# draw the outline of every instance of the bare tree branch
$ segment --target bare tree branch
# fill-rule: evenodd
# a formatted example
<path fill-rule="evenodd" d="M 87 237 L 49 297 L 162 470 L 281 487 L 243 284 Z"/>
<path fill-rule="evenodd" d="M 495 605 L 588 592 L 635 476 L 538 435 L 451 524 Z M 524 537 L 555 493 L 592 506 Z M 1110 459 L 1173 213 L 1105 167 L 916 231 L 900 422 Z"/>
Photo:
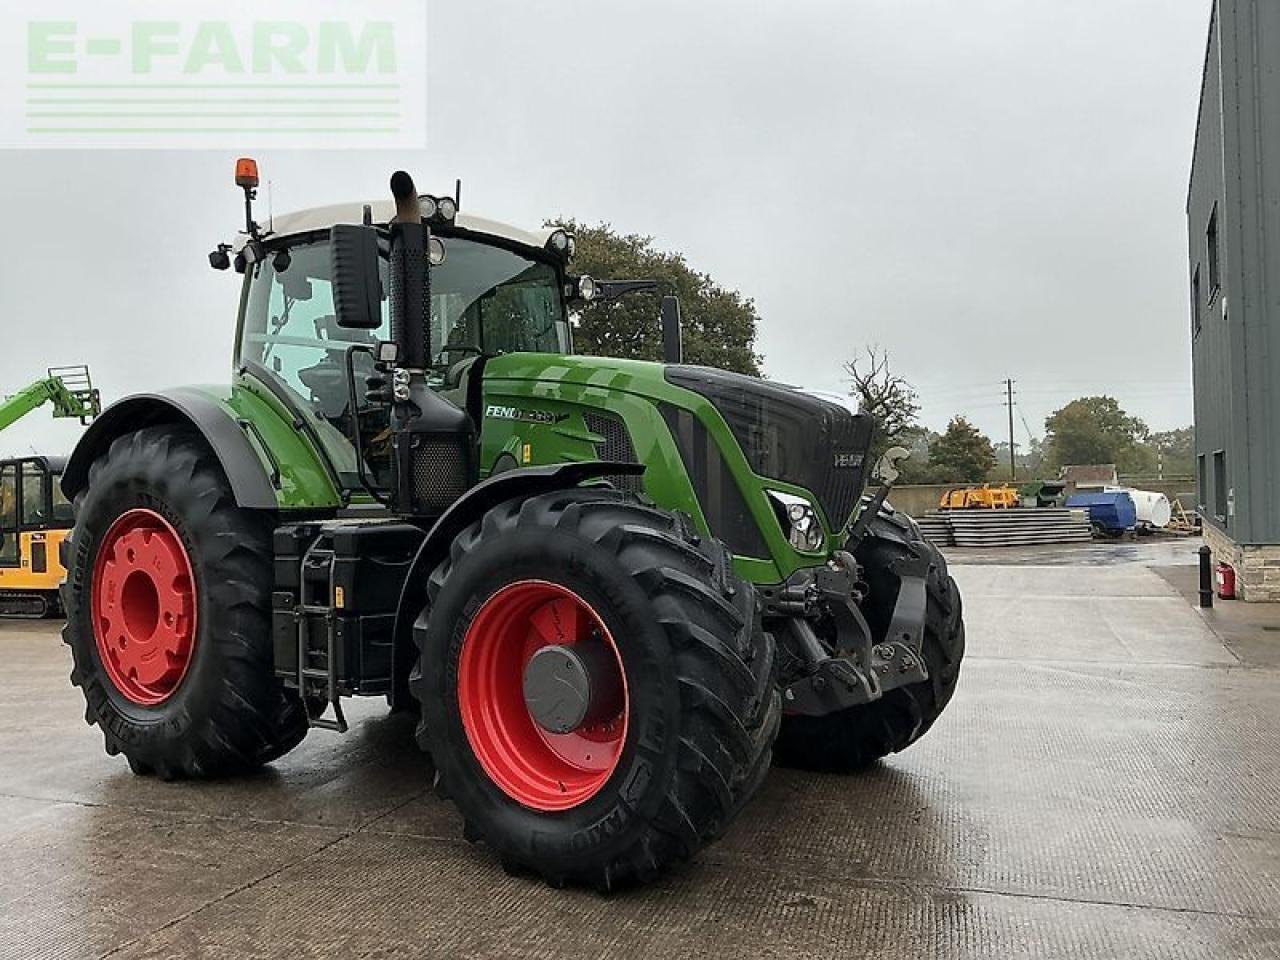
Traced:
<path fill-rule="evenodd" d="M 906 379 L 892 373 L 889 352 L 874 344 L 865 348 L 865 357 L 860 356 L 843 364 L 850 381 L 850 394 L 859 399 L 862 409 L 876 419 L 881 440 L 890 443 L 906 430 L 916 425 L 920 407 L 917 393 Z"/>

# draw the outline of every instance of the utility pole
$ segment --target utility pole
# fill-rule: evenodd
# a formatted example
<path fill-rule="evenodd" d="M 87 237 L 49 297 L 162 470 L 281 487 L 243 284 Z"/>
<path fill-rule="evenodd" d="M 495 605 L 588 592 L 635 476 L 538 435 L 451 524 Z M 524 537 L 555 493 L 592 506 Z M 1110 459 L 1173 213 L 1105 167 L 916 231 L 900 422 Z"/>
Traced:
<path fill-rule="evenodd" d="M 1008 412 L 1010 480 L 1016 482 L 1015 438 L 1014 429 L 1014 415 L 1013 388 L 1015 381 L 1011 378 L 1005 381 L 1006 391 L 1006 401 Z"/>

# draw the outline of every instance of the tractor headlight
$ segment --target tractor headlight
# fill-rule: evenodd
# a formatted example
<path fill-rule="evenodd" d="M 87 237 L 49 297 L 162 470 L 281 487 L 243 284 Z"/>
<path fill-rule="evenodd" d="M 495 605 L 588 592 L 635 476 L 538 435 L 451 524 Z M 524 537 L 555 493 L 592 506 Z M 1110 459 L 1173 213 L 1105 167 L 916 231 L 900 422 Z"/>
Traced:
<path fill-rule="evenodd" d="M 437 207 L 440 217 L 445 220 L 450 221 L 454 220 L 458 211 L 456 201 L 451 197 L 441 197 L 437 202 Z"/>
<path fill-rule="evenodd" d="M 778 491 L 769 490 L 768 494 L 783 530 L 787 534 L 789 543 L 798 550 L 809 552 L 821 552 L 824 544 L 824 533 L 818 517 L 811 504 L 803 498 Z"/>
<path fill-rule="evenodd" d="M 563 229 L 557 229 L 552 232 L 547 241 L 547 246 L 556 253 L 562 256 L 569 257 L 576 246 L 576 242 L 572 236 L 568 232 Z"/>

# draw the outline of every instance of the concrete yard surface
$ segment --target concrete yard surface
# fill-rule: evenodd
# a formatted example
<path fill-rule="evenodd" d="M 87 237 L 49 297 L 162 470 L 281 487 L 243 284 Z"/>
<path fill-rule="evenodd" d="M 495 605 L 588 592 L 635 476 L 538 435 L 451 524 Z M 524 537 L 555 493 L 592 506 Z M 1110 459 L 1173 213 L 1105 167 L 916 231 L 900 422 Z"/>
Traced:
<path fill-rule="evenodd" d="M 412 742 L 412 723 L 372 701 L 353 705 L 348 735 L 315 730 L 298 750 L 258 775 L 233 781 L 172 783 L 134 777 L 121 757 L 106 757 L 98 730 L 84 725 L 81 696 L 67 681 L 71 661 L 53 622 L 0 624 L 4 684 L 0 692 L 0 957 L 498 957 L 1193 958 L 1280 957 L 1280 670 L 1266 643 L 1224 644 L 1213 614 L 1203 615 L 1180 589 L 1197 544 L 1180 542 L 1024 552 L 953 552 L 954 572 L 964 595 L 970 647 L 955 700 L 922 742 L 859 776 L 822 776 L 775 768 L 760 794 L 720 843 L 654 885 L 610 897 L 507 876 L 485 848 L 465 843 L 453 807 L 430 791 L 431 765 Z"/>

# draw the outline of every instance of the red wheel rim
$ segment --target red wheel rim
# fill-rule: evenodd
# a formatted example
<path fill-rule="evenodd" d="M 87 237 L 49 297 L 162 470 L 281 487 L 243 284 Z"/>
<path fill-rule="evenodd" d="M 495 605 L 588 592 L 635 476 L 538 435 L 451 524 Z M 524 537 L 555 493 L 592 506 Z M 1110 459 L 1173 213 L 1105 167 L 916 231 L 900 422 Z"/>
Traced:
<path fill-rule="evenodd" d="M 459 663 L 458 692 L 462 723 L 473 752 L 492 781 L 517 803 L 540 811 L 562 811 L 581 805 L 601 790 L 617 768 L 627 735 L 628 701 L 625 672 L 617 645 L 598 613 L 577 594 L 557 584 L 534 580 L 514 582 L 496 592 L 480 607 L 465 635 Z M 525 701 L 522 677 L 535 652 L 549 645 L 571 646 L 590 643 L 606 643 L 613 656 L 609 662 L 617 667 L 621 695 L 615 711 L 610 704 L 607 719 L 587 723 L 567 733 L 556 734 L 536 723 Z"/>
<path fill-rule="evenodd" d="M 167 700 L 179 686 L 193 659 L 196 632 L 196 597 L 191 562 L 175 528 L 152 509 L 136 508 L 123 513 L 109 528 L 96 555 L 91 592 L 91 607 L 96 644 L 103 667 L 115 688 L 129 701 L 144 706 L 155 706 Z"/>

